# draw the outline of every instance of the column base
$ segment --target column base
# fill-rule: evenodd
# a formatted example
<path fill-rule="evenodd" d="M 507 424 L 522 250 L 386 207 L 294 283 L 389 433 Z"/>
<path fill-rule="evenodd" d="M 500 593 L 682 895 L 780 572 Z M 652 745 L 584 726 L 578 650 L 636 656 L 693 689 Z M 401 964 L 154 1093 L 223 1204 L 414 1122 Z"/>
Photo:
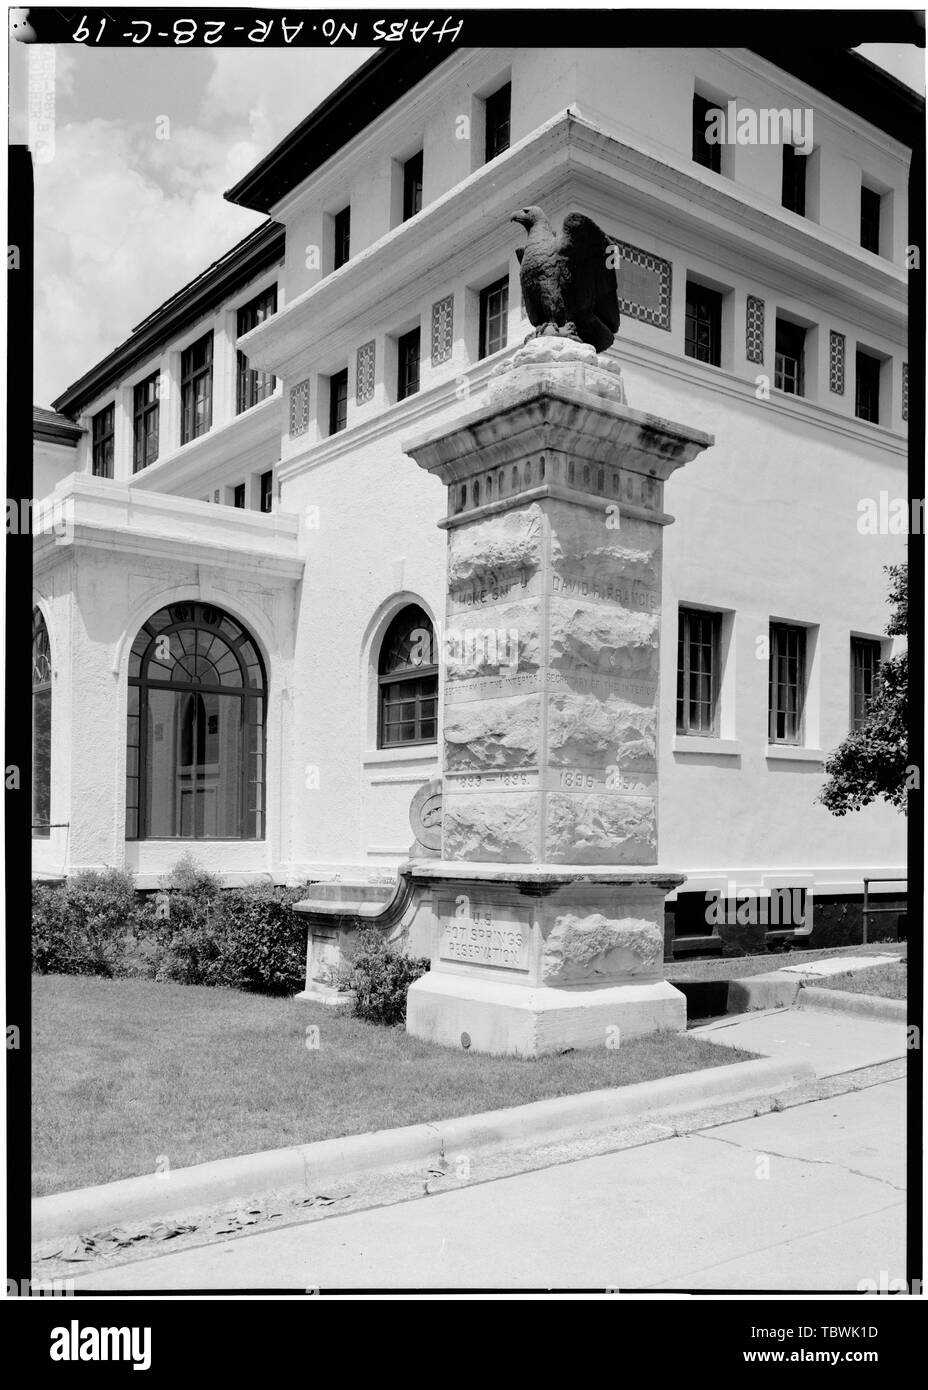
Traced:
<path fill-rule="evenodd" d="M 574 990 L 527 986 L 433 970 L 413 983 L 408 994 L 406 1032 L 427 1041 L 481 1053 L 533 1057 L 575 1048 L 617 1047 L 628 1038 L 658 1031 L 683 1031 L 686 1026 L 686 996 L 664 980 Z"/>

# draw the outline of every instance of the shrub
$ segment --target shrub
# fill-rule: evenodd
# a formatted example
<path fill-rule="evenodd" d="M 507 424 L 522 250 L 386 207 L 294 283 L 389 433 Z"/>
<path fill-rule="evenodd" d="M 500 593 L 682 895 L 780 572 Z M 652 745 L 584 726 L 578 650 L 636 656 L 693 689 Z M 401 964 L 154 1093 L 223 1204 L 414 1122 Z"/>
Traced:
<path fill-rule="evenodd" d="M 72 973 L 70 966 L 73 950 L 73 934 L 68 926 L 65 902 L 64 885 L 54 885 L 35 883 L 32 889 L 32 964 L 35 971 L 42 974 L 55 973 Z"/>
<path fill-rule="evenodd" d="M 132 873 L 108 868 L 104 871 L 83 871 L 59 885 L 36 885 L 33 894 L 32 934 L 33 966 L 38 972 L 112 976 L 122 973 L 127 946 L 138 930 L 139 912 Z"/>
<path fill-rule="evenodd" d="M 305 979 L 306 927 L 292 911 L 292 903 L 305 895 L 305 890 L 281 889 L 263 883 L 243 890 L 230 890 L 223 893 L 215 934 L 217 956 L 213 966 L 211 983 L 273 995 L 291 995 L 303 986 Z"/>
<path fill-rule="evenodd" d="M 154 943 L 152 958 L 155 979 L 198 985 L 211 983 L 219 953 L 217 937 L 218 919 L 223 892 L 220 878 L 201 868 L 190 854 L 185 854 L 162 881 L 162 889 L 149 904 L 149 920 L 148 933 Z"/>
<path fill-rule="evenodd" d="M 366 1021 L 394 1026 L 405 1022 L 408 989 L 411 984 L 430 968 L 429 958 L 407 956 L 391 948 L 382 933 L 370 927 L 359 934 L 356 951 L 349 965 L 343 968 L 339 981 L 341 988 L 352 990 L 355 996 L 353 1010 L 355 1016 Z"/>

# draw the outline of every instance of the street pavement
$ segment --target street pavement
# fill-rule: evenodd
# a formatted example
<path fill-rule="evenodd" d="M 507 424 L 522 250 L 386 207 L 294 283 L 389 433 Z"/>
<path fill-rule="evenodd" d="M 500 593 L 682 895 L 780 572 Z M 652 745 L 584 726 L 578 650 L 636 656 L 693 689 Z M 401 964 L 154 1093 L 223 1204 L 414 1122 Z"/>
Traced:
<path fill-rule="evenodd" d="M 418 1199 L 331 1217 L 90 1272 L 75 1279 L 75 1291 L 286 1289 L 537 1289 L 856 1291 L 861 1281 L 905 1276 L 905 1082 L 895 1080 L 747 1119 L 712 1126 L 676 1137 L 482 1183 L 456 1186 Z"/>

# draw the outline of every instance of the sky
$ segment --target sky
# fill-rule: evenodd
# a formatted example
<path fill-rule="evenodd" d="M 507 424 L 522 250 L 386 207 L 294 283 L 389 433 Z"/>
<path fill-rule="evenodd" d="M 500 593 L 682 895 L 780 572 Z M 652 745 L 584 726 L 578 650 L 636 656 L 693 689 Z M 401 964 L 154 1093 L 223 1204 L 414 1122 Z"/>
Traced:
<path fill-rule="evenodd" d="M 55 52 L 53 87 L 54 99 L 54 149 L 35 163 L 35 404 L 46 405 L 130 334 L 133 326 L 264 220 L 262 215 L 226 202 L 222 195 L 371 54 L 370 49 L 211 49 L 137 50 L 59 46 L 52 50 L 13 43 L 11 47 L 11 139 L 23 140 L 27 64 L 39 53 Z M 902 80 L 923 91 L 924 53 L 902 45 L 863 45 L 860 51 Z"/>
<path fill-rule="evenodd" d="M 126 50 L 55 46 L 55 149 L 51 159 L 35 162 L 35 404 L 46 405 L 128 335 L 135 325 L 265 219 L 263 215 L 229 203 L 221 196 L 374 50 Z"/>

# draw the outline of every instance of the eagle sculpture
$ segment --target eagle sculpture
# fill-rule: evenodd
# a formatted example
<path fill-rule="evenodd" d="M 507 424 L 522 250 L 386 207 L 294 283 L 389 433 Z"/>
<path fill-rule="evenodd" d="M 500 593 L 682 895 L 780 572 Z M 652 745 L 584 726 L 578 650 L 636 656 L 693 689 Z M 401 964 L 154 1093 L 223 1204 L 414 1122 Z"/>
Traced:
<path fill-rule="evenodd" d="M 541 207 L 528 206 L 513 214 L 511 220 L 523 226 L 529 235 L 526 245 L 516 251 L 520 264 L 520 279 L 525 311 L 536 332 L 531 337 L 553 332 L 591 344 L 599 352 L 605 351 L 612 343 L 620 322 L 614 248 L 598 225 L 583 214 L 571 213 L 565 219 L 560 233 L 556 235 Z"/>

